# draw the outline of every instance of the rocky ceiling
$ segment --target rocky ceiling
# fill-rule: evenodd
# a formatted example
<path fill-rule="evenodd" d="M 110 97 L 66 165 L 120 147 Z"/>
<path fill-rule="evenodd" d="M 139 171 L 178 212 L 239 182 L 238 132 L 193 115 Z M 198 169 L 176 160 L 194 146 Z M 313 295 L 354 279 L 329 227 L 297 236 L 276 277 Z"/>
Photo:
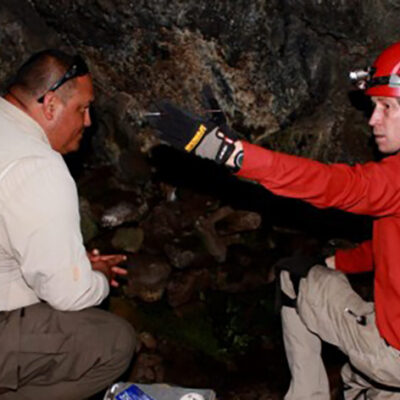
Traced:
<path fill-rule="evenodd" d="M 101 156 L 119 165 L 126 149 L 138 146 L 146 150 L 151 138 L 142 114 L 156 98 L 169 98 L 192 109 L 200 109 L 200 92 L 204 84 L 210 84 L 232 124 L 247 140 L 291 152 L 331 161 L 362 161 L 373 157 L 364 114 L 353 107 L 349 94 L 350 88 L 346 73 L 355 66 L 362 67 L 370 63 L 382 47 L 399 39 L 398 19 L 400 11 L 400 0 L 261 0 L 245 1 L 137 0 L 60 0 L 56 2 L 47 0 L 2 0 L 0 7 L 1 32 L 0 81 L 4 82 L 6 78 L 30 53 L 46 47 L 60 47 L 81 53 L 89 60 L 97 86 L 97 104 L 98 132 L 95 141 Z"/>

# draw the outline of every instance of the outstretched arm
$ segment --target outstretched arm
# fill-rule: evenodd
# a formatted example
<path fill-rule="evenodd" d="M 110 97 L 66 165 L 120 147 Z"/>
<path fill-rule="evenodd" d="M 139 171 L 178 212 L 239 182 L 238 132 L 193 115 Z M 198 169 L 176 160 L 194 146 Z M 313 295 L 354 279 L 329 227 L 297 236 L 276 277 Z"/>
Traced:
<path fill-rule="evenodd" d="M 216 126 L 213 122 L 192 114 L 170 103 L 160 103 L 158 116 L 151 118 L 150 122 L 160 133 L 161 137 L 174 147 L 217 162 L 233 168 L 242 177 L 258 182 L 277 195 L 301 199 L 321 208 L 336 208 L 351 212 L 379 217 L 397 214 L 400 210 L 400 177 L 397 172 L 400 168 L 400 156 L 389 157 L 378 163 L 371 162 L 363 165 L 325 164 L 309 159 L 289 155 L 273 151 L 241 141 L 234 137 L 228 128 Z"/>

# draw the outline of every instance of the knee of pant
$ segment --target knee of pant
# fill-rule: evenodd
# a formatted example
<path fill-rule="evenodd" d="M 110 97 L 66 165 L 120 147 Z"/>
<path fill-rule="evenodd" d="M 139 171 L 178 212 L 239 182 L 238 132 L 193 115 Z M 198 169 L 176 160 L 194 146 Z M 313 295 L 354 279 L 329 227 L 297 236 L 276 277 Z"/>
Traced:
<path fill-rule="evenodd" d="M 114 316 L 113 326 L 115 334 L 115 351 L 120 353 L 121 357 L 126 358 L 130 360 L 132 357 L 137 345 L 136 333 L 132 325 L 127 321 L 120 317 Z"/>
<path fill-rule="evenodd" d="M 330 290 L 336 292 L 339 287 L 346 287 L 350 288 L 350 285 L 346 276 L 342 272 L 324 267 L 320 266 L 316 266 L 310 270 L 307 279 L 308 285 L 312 286 L 316 284 L 320 287 L 324 289 L 324 291 Z"/>
<path fill-rule="evenodd" d="M 134 352 L 136 345 L 136 336 L 132 325 L 122 318 L 110 312 L 96 309 L 92 311 L 92 317 L 90 327 L 90 337 L 86 337 L 86 346 L 91 348 L 93 353 L 102 358 L 104 362 L 114 365 L 117 370 L 122 370 L 128 366 Z"/>

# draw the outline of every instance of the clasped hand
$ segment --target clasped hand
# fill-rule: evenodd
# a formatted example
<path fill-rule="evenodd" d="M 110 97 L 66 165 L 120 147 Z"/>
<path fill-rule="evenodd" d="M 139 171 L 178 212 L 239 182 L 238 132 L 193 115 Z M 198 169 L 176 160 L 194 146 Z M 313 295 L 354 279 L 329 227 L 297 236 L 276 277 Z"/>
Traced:
<path fill-rule="evenodd" d="M 100 254 L 99 249 L 94 249 L 86 253 L 92 266 L 92 269 L 98 271 L 102 272 L 107 278 L 111 286 L 118 287 L 119 283 L 116 279 L 117 276 L 126 276 L 128 272 L 126 269 L 119 266 L 118 265 L 124 261 L 126 261 L 127 257 L 121 254 L 105 255 Z"/>

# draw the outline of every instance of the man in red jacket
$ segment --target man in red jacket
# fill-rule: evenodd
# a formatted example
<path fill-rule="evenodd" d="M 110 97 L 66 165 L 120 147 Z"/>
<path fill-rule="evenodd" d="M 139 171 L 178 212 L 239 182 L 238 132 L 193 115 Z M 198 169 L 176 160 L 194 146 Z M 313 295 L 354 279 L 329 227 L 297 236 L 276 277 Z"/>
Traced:
<path fill-rule="evenodd" d="M 349 362 L 343 369 L 342 373 L 345 384 L 344 399 L 395 399 L 400 397 L 400 153 L 400 42 L 384 50 L 367 71 L 359 71 L 353 76 L 372 99 L 375 109 L 369 121 L 379 150 L 389 156 L 381 161 L 352 166 L 341 164 L 326 165 L 315 161 L 271 151 L 236 139 L 227 128 L 195 116 L 169 103 L 158 103 L 159 114 L 151 117 L 150 122 L 161 134 L 163 138 L 175 147 L 233 168 L 238 175 L 258 182 L 277 195 L 301 199 L 321 208 L 332 207 L 374 217 L 373 239 L 352 250 L 340 251 L 326 261 L 328 267 L 320 265 L 294 265 L 290 262 L 282 266 L 281 281 L 282 290 L 291 301 L 282 307 L 282 316 L 285 348 L 292 376 L 290 387 L 285 400 L 330 399 L 327 375 L 321 359 L 321 340 L 337 346 L 348 356 Z M 366 302 L 352 290 L 344 273 L 362 272 L 374 269 L 374 303 Z"/>

